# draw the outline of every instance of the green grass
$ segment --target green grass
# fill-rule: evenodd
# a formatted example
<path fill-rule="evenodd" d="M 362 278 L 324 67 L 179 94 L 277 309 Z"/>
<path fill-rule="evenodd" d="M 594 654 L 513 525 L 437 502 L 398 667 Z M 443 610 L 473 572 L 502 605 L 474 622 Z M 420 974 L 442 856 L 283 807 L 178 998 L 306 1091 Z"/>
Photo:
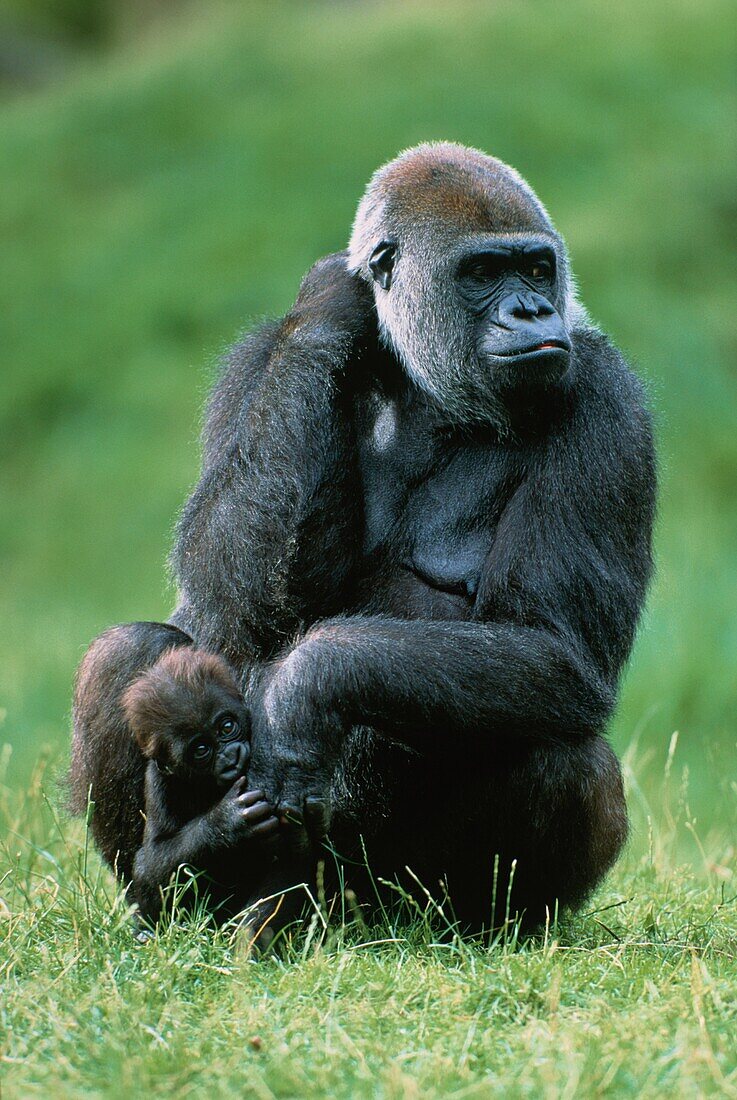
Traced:
<path fill-rule="evenodd" d="M 734 1007 L 737 869 L 737 457 L 734 299 L 735 147 L 729 136 L 737 105 L 731 67 L 733 9 L 727 0 L 605 4 L 541 1 L 195 5 L 119 53 L 91 61 L 64 83 L 0 105 L 0 568 L 0 745 L 6 744 L 0 802 L 0 1081 L 5 1096 L 231 1091 L 237 1094 L 563 1095 L 737 1092 Z M 84 844 L 81 825 L 53 819 L 54 779 L 66 753 L 71 673 L 90 637 L 112 622 L 166 615 L 173 600 L 163 569 L 174 518 L 197 474 L 199 415 L 213 360 L 243 325 L 286 308 L 312 259 L 345 244 L 358 195 L 374 167 L 408 145 L 434 137 L 478 145 L 514 164 L 535 185 L 569 243 L 584 301 L 649 382 L 658 422 L 662 471 L 656 582 L 611 735 L 626 759 L 635 826 L 630 850 L 591 908 L 625 904 L 562 924 L 543 945 L 435 946 L 425 924 L 297 937 L 284 958 L 253 964 L 224 936 L 175 928 L 145 950 L 131 944 L 119 895 Z M 665 797 L 662 777 L 675 730 L 679 735 Z"/>
<path fill-rule="evenodd" d="M 5 1098 L 57 1095 L 64 1097 L 163 1095 L 455 1097 L 733 1095 L 737 1092 L 737 1000 L 737 909 L 729 848 L 713 848 L 696 867 L 681 865 L 676 856 L 680 834 L 696 835 L 676 772 L 665 778 L 664 816 L 651 812 L 648 844 L 633 845 L 611 880 L 586 912 L 549 928 L 534 941 L 518 943 L 511 927 L 492 944 L 478 945 L 435 935 L 431 913 L 414 910 L 374 928 L 324 919 L 318 910 L 309 926 L 291 935 L 280 954 L 255 962 L 232 928 L 213 933 L 196 921 L 164 927 L 155 941 L 140 947 L 132 938 L 122 897 L 88 852 L 81 823 L 69 828 L 42 799 L 43 765 L 28 786 L 0 804 L 11 825 L 4 861 L 0 986 L 0 1078 Z"/>

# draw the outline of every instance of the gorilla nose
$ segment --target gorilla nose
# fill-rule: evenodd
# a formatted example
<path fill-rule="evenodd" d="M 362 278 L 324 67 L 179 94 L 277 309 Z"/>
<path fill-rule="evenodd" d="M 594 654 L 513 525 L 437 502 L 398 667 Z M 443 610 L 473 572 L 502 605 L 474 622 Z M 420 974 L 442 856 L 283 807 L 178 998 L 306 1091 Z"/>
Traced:
<path fill-rule="evenodd" d="M 555 308 L 547 298 L 535 292 L 517 291 L 506 296 L 500 304 L 498 312 L 498 325 L 501 330 L 497 339 L 498 349 L 497 354 L 512 356 L 526 354 L 536 350 L 548 350 L 566 353 L 570 350 L 570 342 L 563 321 Z"/>
<path fill-rule="evenodd" d="M 229 763 L 233 763 L 237 762 L 240 752 L 240 744 L 236 742 L 225 746 L 222 750 L 222 755 L 224 760 Z"/>
<path fill-rule="evenodd" d="M 247 743 L 236 741 L 221 748 L 220 753 L 222 764 L 221 773 L 225 779 L 235 778 L 244 772 L 250 756 L 250 747 Z"/>
<path fill-rule="evenodd" d="M 516 327 L 516 321 L 532 321 L 549 317 L 557 312 L 545 297 L 539 294 L 531 292 L 516 292 L 506 296 L 501 303 L 499 309 L 499 319 L 502 324 L 507 324 L 511 327 Z"/>

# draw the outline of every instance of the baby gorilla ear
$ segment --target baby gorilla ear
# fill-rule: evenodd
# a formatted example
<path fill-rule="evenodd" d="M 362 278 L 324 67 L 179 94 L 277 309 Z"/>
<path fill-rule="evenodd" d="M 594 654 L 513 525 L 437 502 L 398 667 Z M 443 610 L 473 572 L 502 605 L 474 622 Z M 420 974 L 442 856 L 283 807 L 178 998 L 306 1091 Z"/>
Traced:
<path fill-rule="evenodd" d="M 391 286 L 394 266 L 396 261 L 397 246 L 394 242 L 382 241 L 373 251 L 369 260 L 369 268 L 372 274 L 374 281 L 378 282 L 381 288 L 388 291 Z"/>

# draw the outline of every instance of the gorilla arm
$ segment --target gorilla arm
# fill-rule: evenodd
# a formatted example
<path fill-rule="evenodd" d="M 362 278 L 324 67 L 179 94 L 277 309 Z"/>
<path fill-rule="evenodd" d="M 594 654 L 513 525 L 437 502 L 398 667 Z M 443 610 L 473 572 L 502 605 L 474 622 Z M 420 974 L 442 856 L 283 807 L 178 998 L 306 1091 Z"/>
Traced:
<path fill-rule="evenodd" d="M 93 641 L 79 669 L 75 693 L 72 762 L 69 775 L 72 810 L 83 813 L 91 790 L 94 803 L 92 830 L 104 857 L 126 879 L 131 877 L 134 857 L 142 841 L 145 762 L 130 733 L 120 701 L 128 685 L 170 647 L 198 642 L 226 652 L 241 669 L 295 635 L 298 623 L 337 612 L 358 541 L 339 537 L 345 528 L 355 531 L 357 495 L 348 490 L 354 458 L 349 417 L 343 415 L 342 378 L 345 366 L 375 322 L 370 292 L 347 273 L 343 255 L 322 259 L 304 279 L 296 305 L 282 322 L 266 327 L 236 348 L 211 400 L 204 442 L 204 467 L 201 481 L 185 509 L 173 558 L 183 597 L 171 624 L 139 623 L 116 627 Z"/>
<path fill-rule="evenodd" d="M 257 867 L 258 842 L 273 835 L 279 826 L 271 808 L 262 798 L 261 791 L 245 790 L 245 779 L 240 779 L 207 811 L 188 820 L 182 820 L 181 813 L 174 810 L 166 793 L 166 781 L 161 778 L 154 764 L 149 763 L 146 776 L 146 823 L 142 843 L 133 862 L 133 894 L 143 917 L 153 922 L 158 919 L 166 889 L 179 867 L 188 866 L 217 878 L 219 873 L 232 883 L 251 862 Z"/>
<path fill-rule="evenodd" d="M 283 321 L 246 339 L 232 354 L 229 369 L 214 392 L 206 425 L 203 475 L 181 518 L 173 561 L 182 591 L 182 604 L 172 620 L 204 644 L 214 645 L 241 666 L 276 650 L 305 623 L 338 608 L 359 547 L 358 494 L 350 489 L 354 483 L 355 447 L 344 393 L 346 364 L 358 355 L 375 322 L 371 292 L 346 270 L 343 253 L 320 260 L 304 279 L 295 306 Z"/>
<path fill-rule="evenodd" d="M 440 747 L 439 737 L 450 732 L 460 739 L 502 735 L 561 741 L 582 739 L 600 730 L 613 709 L 617 677 L 630 649 L 650 570 L 649 544 L 653 513 L 654 472 L 649 420 L 641 405 L 639 387 L 602 336 L 586 332 L 577 338 L 577 395 L 565 423 L 538 446 L 529 463 L 527 477 L 509 503 L 497 527 L 482 577 L 475 612 L 477 622 L 408 621 L 379 617 L 338 618 L 317 624 L 304 639 L 265 673 L 260 703 L 254 709 L 254 750 L 251 778 L 271 796 L 298 805 L 306 793 L 326 789 L 347 728 L 364 723 L 420 748 L 431 738 L 433 752 Z M 265 728 L 269 759 L 259 750 Z"/>

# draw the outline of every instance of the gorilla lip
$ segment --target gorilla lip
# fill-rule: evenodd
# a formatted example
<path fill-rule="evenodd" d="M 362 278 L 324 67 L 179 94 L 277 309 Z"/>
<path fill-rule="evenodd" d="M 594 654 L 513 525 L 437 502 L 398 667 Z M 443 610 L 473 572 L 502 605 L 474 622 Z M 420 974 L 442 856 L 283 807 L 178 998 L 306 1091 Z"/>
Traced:
<path fill-rule="evenodd" d="M 538 352 L 557 351 L 570 352 L 570 343 L 562 340 L 547 340 L 545 342 L 507 352 L 496 352 L 497 357 L 502 358 L 516 358 L 531 355 Z"/>
<path fill-rule="evenodd" d="M 542 343 L 505 352 L 498 351 L 492 354 L 499 362 L 519 367 L 538 365 L 557 363 L 560 369 L 567 362 L 571 348 L 570 343 L 562 340 L 548 340 Z"/>

